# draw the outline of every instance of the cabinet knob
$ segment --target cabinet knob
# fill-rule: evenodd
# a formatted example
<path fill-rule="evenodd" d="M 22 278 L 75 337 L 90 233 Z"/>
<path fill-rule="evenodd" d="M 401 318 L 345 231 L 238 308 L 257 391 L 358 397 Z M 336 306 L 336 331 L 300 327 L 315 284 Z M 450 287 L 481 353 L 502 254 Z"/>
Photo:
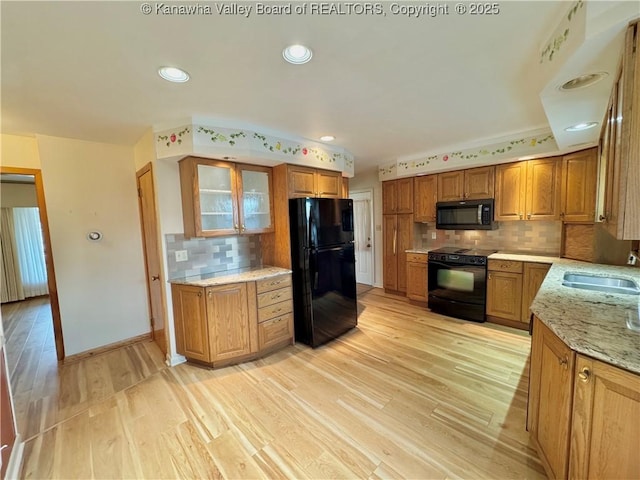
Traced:
<path fill-rule="evenodd" d="M 241 226 L 241 230 L 239 231 L 244 232 L 246 230 L 245 226 L 243 223 Z"/>
<path fill-rule="evenodd" d="M 532 214 L 530 213 L 527 214 L 527 219 L 531 219 Z"/>
<path fill-rule="evenodd" d="M 237 231 L 239 231 L 239 227 L 237 223 L 235 224 L 234 225 L 234 229 Z"/>
<path fill-rule="evenodd" d="M 583 367 L 578 374 L 579 379 L 584 383 L 588 383 L 590 381 L 591 373 L 588 367 Z"/>
<path fill-rule="evenodd" d="M 152 281 L 160 280 L 158 279 L 160 278 L 159 275 L 153 275 L 151 278 Z"/>
<path fill-rule="evenodd" d="M 605 222 L 607 219 L 608 218 L 604 215 L 599 215 L 599 219 L 601 222 Z"/>
<path fill-rule="evenodd" d="M 197 295 L 199 297 L 203 296 L 202 295 L 202 292 L 198 292 Z"/>
<path fill-rule="evenodd" d="M 523 219 L 523 214 L 521 213 L 519 213 L 519 219 Z"/>

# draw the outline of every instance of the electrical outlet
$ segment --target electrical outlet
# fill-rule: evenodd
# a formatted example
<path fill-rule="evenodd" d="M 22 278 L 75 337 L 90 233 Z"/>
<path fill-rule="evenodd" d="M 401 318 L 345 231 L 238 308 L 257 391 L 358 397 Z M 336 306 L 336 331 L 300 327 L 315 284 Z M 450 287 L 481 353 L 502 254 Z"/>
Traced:
<path fill-rule="evenodd" d="M 431 237 L 432 241 L 433 240 L 437 239 L 437 234 L 436 232 L 432 232 Z"/>
<path fill-rule="evenodd" d="M 637 263 L 639 259 L 636 253 L 632 251 L 631 251 L 628 258 L 627 264 L 633 266 L 635 266 Z"/>
<path fill-rule="evenodd" d="M 188 254 L 187 250 L 178 250 L 180 251 L 176 251 L 175 254 L 176 262 L 183 262 L 188 260 Z"/>

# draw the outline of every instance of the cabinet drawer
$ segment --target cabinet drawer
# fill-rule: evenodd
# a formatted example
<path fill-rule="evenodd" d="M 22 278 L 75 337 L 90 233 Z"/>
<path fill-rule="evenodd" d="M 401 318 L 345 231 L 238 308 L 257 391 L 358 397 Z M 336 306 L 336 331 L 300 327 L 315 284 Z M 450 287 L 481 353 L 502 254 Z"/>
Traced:
<path fill-rule="evenodd" d="M 285 288 L 279 289 L 263 293 L 257 295 L 257 305 L 259 309 L 281 302 L 292 299 L 292 290 L 290 286 Z"/>
<path fill-rule="evenodd" d="M 257 281 L 256 283 L 257 293 L 261 293 L 285 287 L 291 285 L 291 274 L 285 274 Z"/>
<path fill-rule="evenodd" d="M 291 300 L 287 300 L 262 308 L 258 309 L 258 322 L 260 323 L 273 318 L 279 316 L 292 312 L 293 309 Z"/>
<path fill-rule="evenodd" d="M 422 263 L 427 263 L 428 261 L 428 254 L 424 253 L 407 253 L 406 256 L 407 262 Z"/>
<path fill-rule="evenodd" d="M 523 262 L 517 261 L 503 260 L 499 260 L 489 259 L 488 266 L 488 270 L 515 273 L 523 273 Z"/>
<path fill-rule="evenodd" d="M 258 327 L 258 333 L 259 349 L 263 350 L 280 343 L 290 341 L 293 337 L 293 313 L 288 313 L 288 314 L 280 316 L 259 324 Z"/>

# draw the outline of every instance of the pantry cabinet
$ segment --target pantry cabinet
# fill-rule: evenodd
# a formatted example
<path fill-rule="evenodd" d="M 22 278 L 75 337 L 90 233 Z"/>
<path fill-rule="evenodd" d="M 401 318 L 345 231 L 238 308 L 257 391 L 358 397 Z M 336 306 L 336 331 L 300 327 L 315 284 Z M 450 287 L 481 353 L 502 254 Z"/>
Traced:
<path fill-rule="evenodd" d="M 414 183 L 414 222 L 436 222 L 437 183 L 438 175 L 415 176 Z"/>
<path fill-rule="evenodd" d="M 597 182 L 597 149 L 593 148 L 563 156 L 562 163 L 561 211 L 560 218 L 565 222 L 594 222 L 595 213 Z"/>
<path fill-rule="evenodd" d="M 414 203 L 414 180 L 412 176 L 411 178 L 405 178 L 389 181 L 382 182 L 383 214 L 402 214 L 413 213 Z"/>
<path fill-rule="evenodd" d="M 413 214 L 399 214 L 397 215 L 383 215 L 383 275 L 384 279 L 383 283 L 385 290 L 405 293 L 407 289 L 406 250 L 412 248 L 413 240 Z"/>
<path fill-rule="evenodd" d="M 409 299 L 421 302 L 428 302 L 428 279 L 427 275 L 428 255 L 427 253 L 407 253 L 407 292 L 406 294 Z"/>
<path fill-rule="evenodd" d="M 288 167 L 289 189 L 289 198 L 307 197 L 330 198 L 340 198 L 343 190 L 342 176 L 340 172 L 289 165 Z"/>
<path fill-rule="evenodd" d="M 184 231 L 186 237 L 206 237 L 273 232 L 274 228 L 272 188 L 272 169 L 267 167 L 236 164 L 229 162 L 193 157 L 187 157 L 179 161 Z"/>
<path fill-rule="evenodd" d="M 558 220 L 560 211 L 560 194 L 562 163 L 562 157 L 548 157 L 550 158 L 505 164 L 496 166 L 495 211 L 495 221 L 524 220 Z"/>
<path fill-rule="evenodd" d="M 253 282 L 242 282 L 203 287 L 194 285 L 172 284 L 172 293 L 177 352 L 191 361 L 213 367 L 223 366 L 248 360 L 293 342 L 293 315 L 291 274 L 284 274 Z"/>
<path fill-rule="evenodd" d="M 604 202 L 599 219 L 611 235 L 620 240 L 634 240 L 640 238 L 640 161 L 640 107 L 640 90 L 637 86 L 640 80 L 640 40 L 639 25 L 637 21 L 627 29 L 620 76 L 614 86 L 600 140 L 601 161 L 605 166 L 605 187 Z"/>
<path fill-rule="evenodd" d="M 438 201 L 454 201 L 470 199 L 475 199 L 494 198 L 495 167 L 490 166 L 443 173 L 437 175 L 438 185 L 437 191 Z"/>
<path fill-rule="evenodd" d="M 575 353 L 566 345 L 545 325 L 539 319 L 534 318 L 531 359 L 528 413 L 528 429 L 536 445 L 539 457 L 549 477 L 559 479 L 567 478 L 569 453 L 569 439 L 573 398 L 573 376 L 575 361 Z"/>

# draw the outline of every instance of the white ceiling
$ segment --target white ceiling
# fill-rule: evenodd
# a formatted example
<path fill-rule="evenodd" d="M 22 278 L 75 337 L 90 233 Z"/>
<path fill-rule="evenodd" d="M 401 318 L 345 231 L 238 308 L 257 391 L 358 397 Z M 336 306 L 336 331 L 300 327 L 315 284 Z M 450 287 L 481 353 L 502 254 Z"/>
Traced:
<path fill-rule="evenodd" d="M 2 132 L 18 134 L 41 134 L 133 145 L 149 127 L 193 116 L 207 116 L 313 139 L 326 134 L 336 135 L 335 143 L 355 154 L 356 173 L 399 157 L 551 126 L 540 98 L 549 81 L 538 67 L 540 49 L 572 2 L 552 1 L 502 1 L 499 16 L 461 16 L 454 13 L 451 2 L 449 16 L 410 18 L 390 14 L 388 2 L 384 2 L 385 16 L 342 15 L 258 16 L 253 11 L 250 17 L 216 14 L 216 3 L 199 3 L 213 8 L 213 15 L 182 16 L 140 13 L 140 2 L 1 2 L 2 72 Z M 303 42 L 314 50 L 312 62 L 301 66 L 287 65 L 280 56 L 284 45 Z M 155 73 L 160 65 L 180 66 L 192 75 L 187 84 L 169 84 Z M 603 47 L 594 51 L 617 63 L 619 49 L 613 52 Z M 601 12 L 620 2 L 606 2 L 593 11 Z M 556 115 L 573 108 L 570 101 Z M 623 23 L 618 21 L 615 33 L 623 31 Z M 586 63 L 592 68 L 596 59 L 590 58 Z M 605 40 L 617 48 L 609 36 Z"/>

